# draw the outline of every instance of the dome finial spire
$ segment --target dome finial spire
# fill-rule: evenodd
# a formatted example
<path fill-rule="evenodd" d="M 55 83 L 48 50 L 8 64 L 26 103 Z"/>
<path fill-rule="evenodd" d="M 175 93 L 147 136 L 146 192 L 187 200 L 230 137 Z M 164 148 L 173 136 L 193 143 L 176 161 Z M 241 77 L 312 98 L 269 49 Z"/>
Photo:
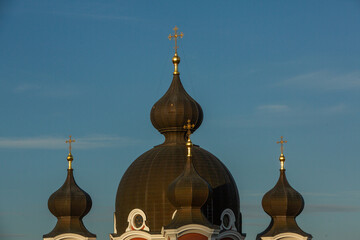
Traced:
<path fill-rule="evenodd" d="M 186 144 L 188 151 L 187 157 L 191 157 L 191 149 L 193 144 L 192 143 L 190 137 L 191 133 L 191 129 L 192 129 L 196 126 L 193 124 L 191 124 L 191 120 L 189 118 L 186 125 L 184 125 L 184 129 L 187 130 L 186 137 L 187 135 L 187 142 Z"/>
<path fill-rule="evenodd" d="M 174 58 L 173 56 L 172 61 L 174 65 L 174 74 L 178 75 L 179 74 L 178 69 L 178 65 L 180 62 L 180 58 L 177 54 L 177 48 L 178 50 L 177 41 L 178 38 L 182 38 L 184 34 L 181 32 L 179 35 L 177 31 L 178 29 L 176 25 L 173 30 L 174 30 L 174 35 L 169 34 L 168 38 L 169 38 L 170 42 L 174 37 L 175 43 L 175 48 L 174 46 L 175 51 Z"/>
<path fill-rule="evenodd" d="M 281 146 L 281 154 L 279 158 L 281 165 L 281 170 L 284 170 L 284 167 L 285 157 L 283 153 L 284 149 L 283 144 L 288 142 L 283 140 L 283 136 L 281 136 L 281 140 L 276 142 L 278 143 L 276 144 L 279 144 L 280 142 Z"/>
<path fill-rule="evenodd" d="M 66 140 L 65 143 L 69 143 L 69 153 L 67 159 L 69 163 L 69 165 L 68 169 L 72 169 L 72 165 L 73 157 L 71 151 L 72 147 L 71 146 L 72 143 L 76 141 L 73 139 L 72 138 L 71 134 L 69 137 L 69 140 Z"/>

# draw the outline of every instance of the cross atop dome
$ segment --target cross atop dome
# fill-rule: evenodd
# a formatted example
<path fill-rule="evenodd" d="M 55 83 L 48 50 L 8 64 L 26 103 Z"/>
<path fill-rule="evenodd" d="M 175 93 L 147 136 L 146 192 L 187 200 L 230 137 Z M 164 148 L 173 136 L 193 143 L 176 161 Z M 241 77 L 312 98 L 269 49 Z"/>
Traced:
<path fill-rule="evenodd" d="M 283 140 L 283 136 L 281 136 L 281 140 L 276 142 L 278 143 L 276 144 L 279 144 L 280 142 L 281 146 L 281 154 L 279 158 L 281 165 L 281 170 L 284 170 L 284 167 L 285 157 L 283 153 L 284 149 L 283 144 L 288 142 Z"/>
<path fill-rule="evenodd" d="M 173 38 L 175 41 L 175 45 L 174 50 L 175 48 L 175 55 L 177 52 L 178 47 L 177 44 L 177 40 L 178 38 L 182 38 L 184 35 L 182 31 L 179 35 L 177 32 L 178 29 L 176 25 L 173 30 L 174 30 L 174 35 L 169 34 L 168 39 L 169 37 L 170 42 Z"/>
<path fill-rule="evenodd" d="M 191 148 L 193 144 L 192 143 L 190 138 L 191 132 L 191 131 L 195 126 L 195 124 L 191 124 L 191 120 L 189 118 L 186 125 L 184 125 L 184 129 L 188 130 L 187 131 L 186 135 L 187 137 L 187 141 L 186 145 L 188 150 L 188 155 L 186 156 L 191 157 Z"/>
<path fill-rule="evenodd" d="M 73 159 L 72 153 L 71 152 L 72 148 L 71 144 L 76 141 L 73 139 L 72 138 L 71 134 L 69 137 L 69 140 L 66 140 L 65 143 L 69 143 L 69 153 L 67 159 L 69 163 L 69 165 L 68 169 L 72 169 L 72 166 L 71 166 Z"/>
<path fill-rule="evenodd" d="M 182 38 L 184 34 L 181 32 L 179 35 L 177 32 L 178 29 L 176 25 L 174 29 L 174 35 L 169 34 L 168 38 L 169 38 L 170 42 L 173 38 L 175 41 L 175 45 L 174 50 L 175 48 L 175 53 L 172 59 L 172 61 L 174 65 L 174 70 L 173 74 L 175 75 L 179 75 L 178 69 L 178 65 L 180 62 L 180 58 L 177 54 L 177 48 L 178 50 L 177 42 L 178 38 Z"/>

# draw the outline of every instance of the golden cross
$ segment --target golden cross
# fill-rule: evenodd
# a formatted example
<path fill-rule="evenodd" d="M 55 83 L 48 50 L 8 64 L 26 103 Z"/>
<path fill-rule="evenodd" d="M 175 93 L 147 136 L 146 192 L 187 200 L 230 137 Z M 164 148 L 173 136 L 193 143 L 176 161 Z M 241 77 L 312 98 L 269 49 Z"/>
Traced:
<path fill-rule="evenodd" d="M 283 148 L 283 144 L 288 142 L 283 140 L 283 136 L 281 136 L 281 140 L 276 143 L 279 144 L 280 142 L 281 146 L 281 154 L 283 154 L 283 150 L 285 150 Z"/>
<path fill-rule="evenodd" d="M 174 29 L 173 29 L 175 33 L 174 34 L 174 35 L 169 34 L 168 39 L 169 37 L 170 42 L 174 37 L 175 41 L 175 45 L 174 50 L 175 48 L 175 53 L 177 53 L 178 46 L 177 45 L 177 40 L 179 37 L 182 38 L 184 34 L 183 33 L 182 31 L 179 35 L 177 32 L 178 29 L 176 25 Z"/>
<path fill-rule="evenodd" d="M 67 139 L 65 143 L 69 143 L 69 154 L 71 154 L 71 143 L 75 142 L 76 141 L 71 139 L 72 137 L 70 134 L 69 139 L 68 141 Z"/>
<path fill-rule="evenodd" d="M 191 124 L 191 120 L 189 120 L 191 119 L 187 120 L 187 123 L 188 124 L 184 125 L 184 129 L 187 130 L 187 134 L 186 134 L 188 137 L 189 139 L 191 134 L 191 129 L 192 129 L 196 126 L 193 124 Z"/>
<path fill-rule="evenodd" d="M 191 124 L 191 120 L 189 118 L 186 125 L 184 125 L 184 129 L 188 130 L 187 131 L 186 136 L 187 134 L 187 141 L 186 145 L 188 150 L 188 155 L 186 156 L 191 157 L 191 149 L 193 144 L 192 143 L 190 137 L 191 133 L 191 129 L 192 129 L 196 126 L 193 124 Z"/>

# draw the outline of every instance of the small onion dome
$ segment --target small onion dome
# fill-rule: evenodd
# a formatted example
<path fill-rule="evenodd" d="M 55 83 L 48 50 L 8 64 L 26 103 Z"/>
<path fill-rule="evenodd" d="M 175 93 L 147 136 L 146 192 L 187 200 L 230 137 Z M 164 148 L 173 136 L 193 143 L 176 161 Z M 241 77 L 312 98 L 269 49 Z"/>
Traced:
<path fill-rule="evenodd" d="M 68 169 L 67 177 L 64 184 L 55 192 L 51 195 L 48 201 L 48 207 L 51 213 L 58 218 L 57 224 L 53 230 L 49 233 L 43 236 L 45 238 L 54 237 L 66 233 L 71 233 L 78 234 L 85 237 L 96 237 L 96 235 L 89 232 L 83 224 L 82 219 L 90 210 L 92 206 L 92 201 L 89 195 L 78 186 L 75 181 L 73 175 L 73 169 Z"/>
<path fill-rule="evenodd" d="M 278 181 L 275 187 L 265 194 L 262 201 L 263 208 L 266 213 L 271 216 L 292 216 L 294 217 L 299 215 L 302 211 L 304 207 L 304 202 L 303 198 L 300 193 L 299 193 L 291 187 L 286 178 L 285 169 L 280 170 L 280 176 Z"/>
<path fill-rule="evenodd" d="M 163 97 L 154 104 L 151 110 L 151 114 L 150 115 L 152 124 L 159 132 L 165 136 L 165 143 L 176 142 L 185 142 L 185 136 L 186 130 L 184 130 L 183 126 L 186 121 L 189 120 L 196 126 L 190 131 L 194 132 L 201 125 L 203 118 L 203 112 L 201 107 L 185 90 L 181 82 L 178 74 L 174 74 L 172 82 L 169 88 Z"/>
<path fill-rule="evenodd" d="M 297 224 L 295 219 L 302 211 L 304 207 L 304 200 L 300 193 L 293 189 L 288 182 L 285 173 L 285 169 L 281 169 L 279 179 L 275 187 L 265 194 L 262 200 L 262 205 L 264 210 L 272 219 L 272 220 L 268 228 L 257 236 L 257 240 L 261 237 L 270 236 L 275 236 L 278 234 L 287 232 L 296 233 L 300 235 L 309 237 L 311 240 L 311 235 L 301 230 Z"/>
<path fill-rule="evenodd" d="M 164 228 L 171 229 L 175 229 L 188 224 L 198 224 L 207 226 L 213 229 L 213 226 L 206 218 L 201 211 L 201 207 L 205 204 L 211 192 L 211 188 L 209 184 L 201 177 L 195 169 L 192 163 L 191 156 L 188 156 L 185 167 L 184 172 L 172 182 L 169 186 L 167 194 L 168 198 L 171 203 L 177 210 L 175 215 L 170 224 Z"/>

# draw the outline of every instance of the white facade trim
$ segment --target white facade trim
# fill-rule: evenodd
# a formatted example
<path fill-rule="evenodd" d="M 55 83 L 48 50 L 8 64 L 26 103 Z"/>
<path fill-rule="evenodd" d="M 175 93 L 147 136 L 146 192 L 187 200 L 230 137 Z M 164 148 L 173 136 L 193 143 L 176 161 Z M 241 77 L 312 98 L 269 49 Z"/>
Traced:
<path fill-rule="evenodd" d="M 53 238 L 43 238 L 43 240 L 94 240 L 97 238 L 95 237 L 85 237 L 78 234 L 70 233 L 66 233 L 58 235 Z"/>
<path fill-rule="evenodd" d="M 130 231 L 126 232 L 120 236 L 118 237 L 113 237 L 110 233 L 110 239 L 113 240 L 130 240 L 134 238 L 142 238 L 148 240 L 164 240 L 164 238 L 162 234 L 149 234 L 148 232 L 135 230 L 134 231 Z"/>
<path fill-rule="evenodd" d="M 235 240 L 244 240 L 245 238 L 245 236 L 241 235 L 239 232 L 231 230 L 226 230 L 228 231 L 221 232 L 217 237 L 217 239 L 229 238 Z"/>
<path fill-rule="evenodd" d="M 286 232 L 287 233 L 282 233 L 277 235 L 273 237 L 261 237 L 262 240 L 306 240 L 310 239 L 308 237 L 297 234 L 296 233 Z"/>
<path fill-rule="evenodd" d="M 138 209 L 136 208 L 131 211 L 128 216 L 128 226 L 126 230 L 126 232 L 130 231 L 139 230 L 148 231 L 150 230 L 148 226 L 146 224 L 146 216 L 144 212 L 140 209 Z M 138 214 L 139 215 L 141 216 L 143 220 L 142 225 L 138 227 L 134 224 L 135 218 Z"/>
<path fill-rule="evenodd" d="M 237 229 L 235 225 L 236 220 L 235 215 L 231 209 L 227 208 L 222 213 L 220 218 L 221 222 L 220 230 L 232 230 L 237 231 Z M 229 218 L 229 222 L 227 226 L 226 225 L 224 222 L 224 218 L 227 217 Z"/>
<path fill-rule="evenodd" d="M 209 239 L 207 240 L 215 240 L 220 230 L 218 229 L 212 229 L 202 225 L 196 224 L 190 224 L 181 227 L 177 229 L 162 229 L 162 232 L 164 239 L 171 240 L 175 240 L 184 235 L 191 233 L 195 233 L 203 235 Z"/>

